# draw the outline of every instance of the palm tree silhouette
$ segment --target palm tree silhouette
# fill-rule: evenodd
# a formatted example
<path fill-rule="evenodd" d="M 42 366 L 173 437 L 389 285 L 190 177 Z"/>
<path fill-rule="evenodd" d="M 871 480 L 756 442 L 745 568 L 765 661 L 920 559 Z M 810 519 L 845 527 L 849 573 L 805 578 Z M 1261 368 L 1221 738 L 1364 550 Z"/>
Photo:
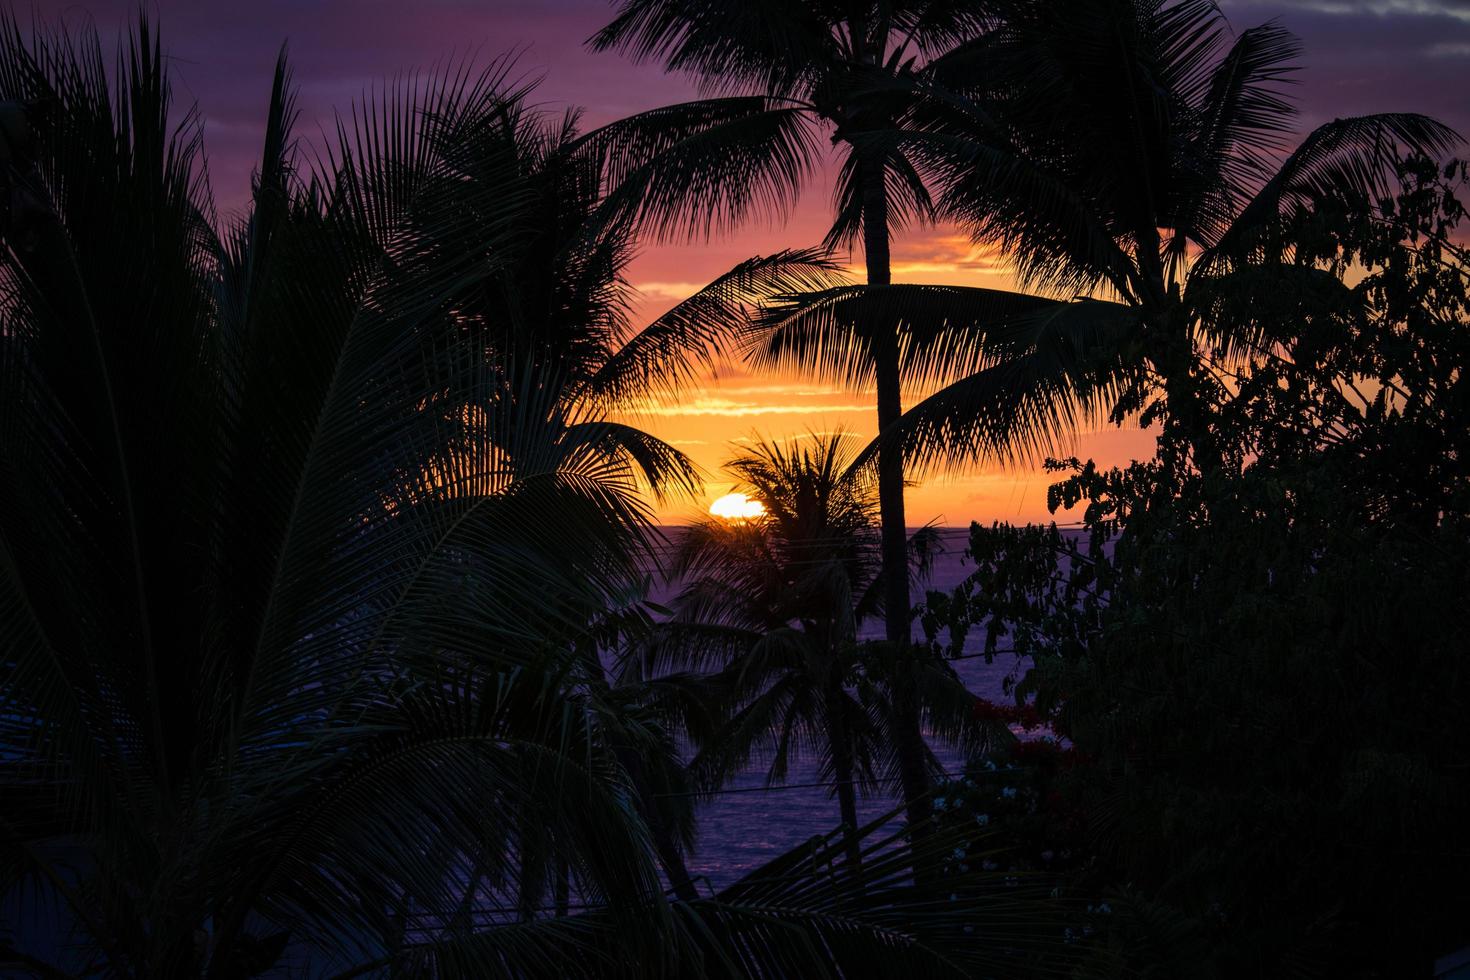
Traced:
<path fill-rule="evenodd" d="M 909 121 L 921 83 L 941 69 L 943 51 L 982 27 L 984 5 L 920 0 L 842 5 L 778 0 L 621 0 L 616 18 L 590 40 L 595 49 L 619 48 L 641 59 L 660 58 L 671 71 L 691 71 L 716 96 L 636 115 L 606 128 L 602 137 L 614 146 L 624 190 L 613 206 L 637 214 L 648 227 L 665 234 L 705 232 L 741 221 L 754 209 L 782 213 L 818 160 L 817 137 L 825 129 L 841 155 L 834 220 L 826 244 L 847 245 L 862 237 L 869 286 L 882 287 L 891 281 L 889 240 L 892 229 L 928 216 L 932 203 L 918 164 L 897 142 L 873 138 Z M 910 597 L 907 573 L 903 459 L 898 452 L 879 452 L 877 467 L 884 567 L 886 633 L 891 644 L 906 643 L 910 635 Z M 872 323 L 859 344 L 866 359 L 859 377 L 875 385 L 879 428 L 889 428 L 902 414 L 903 351 L 898 323 Z M 898 691 L 902 722 L 895 731 L 903 785 L 912 824 L 923 826 L 929 814 L 923 740 L 912 691 Z"/>
<path fill-rule="evenodd" d="M 660 891 L 640 821 L 616 786 L 583 766 L 609 754 L 573 720 L 586 709 L 513 668 L 529 633 L 565 633 L 600 606 L 600 593 L 635 571 L 637 486 L 620 475 L 617 453 L 567 455 L 540 469 L 521 460 L 512 475 L 454 447 L 489 444 L 506 431 L 534 444 L 545 420 L 524 412 L 512 423 L 467 412 L 488 385 L 483 330 L 449 313 L 446 288 L 474 280 L 530 219 L 506 166 L 489 167 L 506 183 L 465 187 L 437 147 L 514 97 L 500 70 L 443 74 L 392 90 L 343 133 L 328 171 L 298 174 L 291 149 L 292 102 L 284 64 L 278 70 L 250 216 L 215 234 L 194 116 L 172 120 L 165 58 L 145 21 L 123 51 L 115 98 L 96 38 L 39 37 L 29 46 L 8 20 L 0 44 L 0 87 L 9 103 L 5 140 L 4 299 L 0 631 L 4 633 L 5 888 L 40 880 L 89 955 L 130 976 L 253 975 L 273 967 L 288 940 L 351 957 L 391 951 L 398 913 L 437 908 L 449 900 L 454 858 L 511 852 L 466 802 L 542 810 L 565 838 L 589 892 L 639 904 Z M 561 745 L 532 773 L 515 760 L 535 745 Z M 468 696 L 497 677 L 507 686 L 498 701 Z"/>
<path fill-rule="evenodd" d="M 863 620 L 882 613 L 883 590 L 876 493 L 871 470 L 853 469 L 854 440 L 840 433 L 797 440 L 786 446 L 760 441 L 726 465 L 740 487 L 765 507 L 762 516 L 744 521 L 705 520 L 691 525 L 680 540 L 669 570 L 670 579 L 684 586 L 673 604 L 674 618 L 655 632 L 639 663 L 651 671 L 714 670 L 704 681 L 716 693 L 714 714 L 726 720 L 694 742 L 700 747 L 689 766 L 696 784 L 718 789 L 757 756 L 769 756 L 768 784 L 785 779 L 792 757 L 812 753 L 838 800 L 848 861 L 859 864 L 857 793 L 875 791 L 898 766 L 891 731 L 895 723 L 895 650 L 888 644 L 860 640 Z M 953 742 L 975 736 L 973 698 L 946 664 L 924 659 L 907 672 L 931 728 Z M 907 556 L 916 577 L 926 575 L 938 541 L 934 530 L 925 527 L 910 539 Z M 934 772 L 939 764 L 926 749 L 926 766 Z"/>
<path fill-rule="evenodd" d="M 642 483 L 657 494 L 698 489 L 697 471 L 677 449 L 612 415 L 676 397 L 704 370 L 712 368 L 763 298 L 826 285 L 834 280 L 827 263 L 812 252 L 786 252 L 745 261 L 638 330 L 630 327 L 630 289 L 622 275 L 636 248 L 634 220 L 603 221 L 603 144 L 577 133 L 575 112 L 559 117 L 531 109 L 517 99 L 457 133 L 457 141 L 444 149 L 457 180 L 473 191 L 482 179 L 521 196 L 532 220 L 496 258 L 493 269 L 450 297 L 457 316 L 486 325 L 492 347 L 493 377 L 474 410 L 492 422 L 483 439 L 464 450 L 487 457 L 482 465 L 520 481 L 523 468 L 552 473 L 574 461 L 586 460 L 601 468 L 598 479 Z M 579 675 L 595 694 L 591 699 L 609 729 L 609 743 L 638 791 L 639 805 L 673 890 L 682 901 L 698 897 L 683 860 L 681 842 L 692 826 L 688 814 L 672 813 L 655 790 L 673 779 L 673 758 L 645 724 L 633 739 L 626 714 L 612 710 L 627 692 L 613 690 L 587 636 L 572 645 L 582 654 Z M 632 523 L 645 526 L 650 516 L 639 506 L 623 516 Z M 528 429 L 521 419 L 529 414 L 539 422 Z M 595 622 L 605 624 L 607 611 L 600 610 Z M 516 176 L 506 185 L 507 167 Z"/>
<path fill-rule="evenodd" d="M 922 401 L 891 434 L 914 464 L 1038 457 L 1086 418 L 1144 407 L 1155 394 L 1168 416 L 1192 431 L 1197 404 L 1218 382 L 1203 367 L 1199 354 L 1259 343 L 1254 323 L 1265 314 L 1294 316 L 1289 300 L 1347 288 L 1293 258 L 1285 224 L 1306 208 L 1333 199 L 1382 198 L 1403 154 L 1443 155 L 1460 140 L 1452 130 L 1420 114 L 1390 113 L 1332 120 L 1291 146 L 1295 109 L 1283 92 L 1299 52 L 1298 40 L 1274 21 L 1232 36 L 1223 14 L 1211 0 L 1014 1 L 993 5 L 997 20 L 940 79 L 949 93 L 964 92 L 946 117 L 889 136 L 923 161 L 939 187 L 939 212 L 964 224 L 977 242 L 998 243 L 1015 261 L 1023 282 L 1052 295 L 1083 295 L 1065 302 L 1014 294 L 972 298 L 968 316 L 957 306 L 949 343 L 968 347 L 978 369 Z M 866 318 L 902 316 L 891 296 L 855 300 L 851 290 L 814 298 L 782 321 L 787 345 L 800 346 L 808 335 L 852 329 Z M 1201 466 L 1222 451 L 1197 430 L 1193 450 Z M 920 317 L 931 297 L 902 297 Z M 955 126 L 960 104 L 968 120 Z"/>

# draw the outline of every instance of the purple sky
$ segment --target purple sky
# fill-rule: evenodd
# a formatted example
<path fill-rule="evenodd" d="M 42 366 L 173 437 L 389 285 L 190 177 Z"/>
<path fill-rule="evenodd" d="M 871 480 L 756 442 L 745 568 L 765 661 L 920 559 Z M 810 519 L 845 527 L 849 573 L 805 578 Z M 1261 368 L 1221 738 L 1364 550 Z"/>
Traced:
<path fill-rule="evenodd" d="M 313 140 L 336 107 L 345 107 L 387 75 L 468 55 L 486 60 L 513 51 L 527 76 L 545 75 L 537 98 L 550 106 L 581 105 L 590 125 L 692 95 L 689 83 L 611 54 L 593 54 L 582 43 L 611 17 L 608 0 L 153 0 L 143 6 L 161 27 L 180 99 L 197 101 L 205 120 L 212 184 L 222 209 L 239 208 L 258 155 L 272 67 L 280 44 L 288 41 L 303 113 L 298 135 Z M 1431 113 L 1470 135 L 1470 0 L 1222 0 L 1236 30 L 1278 17 L 1302 38 L 1305 50 L 1297 85 L 1303 131 L 1334 117 L 1386 110 L 1411 110 Z M 648 420 L 652 430 L 684 449 L 711 473 L 710 497 L 729 489 L 717 473 L 732 444 L 759 433 L 779 437 L 842 425 L 860 437 L 873 435 L 866 397 L 785 379 L 752 378 L 736 370 L 708 391 Z M 829 196 L 818 181 L 793 213 L 708 244 L 649 247 L 634 265 L 631 279 L 643 291 L 649 312 L 667 306 L 746 257 L 817 242 L 826 228 Z M 982 470 L 910 490 L 910 515 L 914 522 L 1044 518 L 1046 475 Z M 909 231 L 894 245 L 894 273 L 897 280 L 1010 286 L 1003 258 L 971 245 L 952 228 Z M 137 15 L 137 0 L 44 1 L 15 7 L 24 23 L 30 11 L 76 28 L 93 19 L 108 42 Z M 1105 431 L 1082 438 L 1078 451 L 1108 465 L 1150 452 L 1149 438 L 1138 432 Z"/>
<path fill-rule="evenodd" d="M 257 149 L 272 63 L 281 42 L 289 42 L 307 126 L 349 102 L 382 77 L 468 53 L 487 58 L 515 50 L 526 73 L 546 75 L 539 92 L 546 102 L 582 104 L 593 123 L 684 97 L 691 87 L 651 66 L 635 66 L 615 54 L 593 54 L 582 45 L 585 38 L 608 20 L 612 4 L 603 0 L 154 0 L 142 5 L 160 24 L 184 96 L 197 99 L 205 115 L 216 192 L 227 202 L 239 203 Z M 1407 107 L 1436 114 L 1465 131 L 1470 131 L 1470 0 L 1224 0 L 1223 5 L 1237 29 L 1280 17 L 1307 45 L 1300 91 L 1305 126 L 1341 115 Z M 30 8 L 46 19 L 78 26 L 92 18 L 107 38 L 129 22 L 140 5 L 133 0 L 41 1 L 13 6 L 24 21 Z"/>

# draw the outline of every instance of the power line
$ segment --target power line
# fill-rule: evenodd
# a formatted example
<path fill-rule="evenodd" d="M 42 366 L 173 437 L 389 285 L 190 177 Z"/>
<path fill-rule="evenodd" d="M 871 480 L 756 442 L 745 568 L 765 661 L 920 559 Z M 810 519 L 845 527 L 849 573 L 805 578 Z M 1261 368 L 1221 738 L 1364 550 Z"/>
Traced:
<path fill-rule="evenodd" d="M 802 537 L 793 539 L 787 539 L 778 534 L 773 534 L 770 539 L 780 542 L 789 547 L 798 547 L 810 544 L 833 543 L 848 543 L 864 540 L 862 536 L 854 535 L 837 535 Z M 664 540 L 650 540 L 646 542 L 647 547 L 664 550 L 677 550 L 683 547 L 682 543 L 667 539 L 686 533 L 687 529 L 695 525 L 671 526 L 671 533 L 657 535 Z M 1028 527 L 1070 529 L 1086 527 L 1087 521 L 1075 521 L 1019 526 Z M 939 528 L 935 533 L 942 537 L 969 537 L 971 528 Z M 876 527 L 871 534 L 876 539 Z M 1018 525 L 1003 525 L 1016 528 Z M 983 531 L 991 530 L 982 526 Z"/>
<path fill-rule="evenodd" d="M 656 798 L 688 798 L 753 793 L 776 792 L 798 789 L 821 788 L 833 788 L 840 784 L 859 786 L 870 783 L 891 783 L 901 781 L 901 776 L 875 777 L 871 780 L 823 781 L 800 783 L 785 783 L 767 786 L 726 788 L 718 790 L 651 794 Z M 1038 767 L 1030 766 L 1011 766 L 992 770 L 980 770 L 976 773 L 942 771 L 936 775 L 948 779 L 960 779 L 971 778 L 976 775 L 988 776 L 1031 771 Z"/>

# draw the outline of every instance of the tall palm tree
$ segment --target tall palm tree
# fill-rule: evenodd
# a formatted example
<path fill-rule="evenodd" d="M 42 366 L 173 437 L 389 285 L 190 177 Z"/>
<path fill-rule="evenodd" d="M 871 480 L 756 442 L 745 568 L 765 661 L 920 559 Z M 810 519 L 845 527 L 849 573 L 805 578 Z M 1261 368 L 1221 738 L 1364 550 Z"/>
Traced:
<path fill-rule="evenodd" d="M 849 468 L 856 450 L 851 438 L 839 433 L 781 445 L 760 442 L 727 464 L 741 488 L 765 507 L 762 516 L 736 523 L 711 518 L 688 527 L 678 545 L 668 574 L 683 585 L 670 622 L 654 633 L 640 665 L 655 670 L 713 670 L 706 680 L 725 720 L 694 742 L 700 748 L 690 764 L 695 783 L 717 790 L 756 756 L 769 756 L 768 784 L 785 779 L 792 757 L 812 753 L 837 798 L 850 862 L 860 861 L 856 793 L 877 790 L 898 768 L 893 744 L 895 659 L 891 645 L 860 640 L 863 620 L 881 614 L 884 599 L 876 495 L 871 470 Z M 953 741 L 973 734 L 973 698 L 947 665 L 924 659 L 908 670 L 931 728 Z M 914 574 L 925 575 L 937 541 L 931 528 L 915 533 L 907 550 Z M 939 763 L 926 749 L 926 766 L 936 772 Z"/>
<path fill-rule="evenodd" d="M 1300 51 L 1296 38 L 1274 21 L 1234 35 L 1214 0 L 1007 0 L 992 5 L 992 28 L 951 57 L 933 83 L 942 87 L 946 110 L 888 135 L 933 174 L 940 213 L 961 222 L 978 241 L 999 244 L 1015 259 L 1022 281 L 1044 295 L 958 291 L 946 309 L 947 348 L 956 366 L 967 360 L 977 369 L 918 404 L 889 436 L 905 445 L 911 464 L 1034 457 L 1052 449 L 1086 417 L 1138 410 L 1151 402 L 1186 428 L 1213 382 L 1197 354 L 1258 342 L 1251 335 L 1218 336 L 1214 311 L 1227 299 L 1239 309 L 1341 286 L 1289 261 L 1291 243 L 1280 231 L 1292 215 L 1327 198 L 1380 199 L 1402 154 L 1443 155 L 1459 141 L 1454 131 L 1423 115 L 1392 113 L 1333 120 L 1291 145 L 1296 110 L 1283 91 Z M 824 368 L 842 377 L 862 370 L 841 344 L 868 321 L 937 317 L 932 294 L 869 295 L 852 288 L 811 297 L 782 312 L 764 350 L 778 364 L 814 347 L 830 352 Z M 1204 440 L 1192 448 L 1201 466 L 1220 451 Z"/>
<path fill-rule="evenodd" d="M 657 231 L 696 233 L 739 222 L 756 209 L 782 214 L 818 161 L 818 135 L 827 133 L 840 156 L 834 218 L 827 245 L 848 245 L 862 237 L 868 285 L 881 288 L 891 283 L 890 238 L 893 229 L 929 215 L 932 203 L 917 160 L 896 143 L 872 137 L 908 123 L 921 82 L 934 72 L 945 50 L 983 27 L 985 5 L 945 0 L 890 0 L 852 4 L 801 0 L 620 0 L 616 18 L 590 40 L 596 50 L 618 48 L 641 59 L 660 58 L 669 70 L 693 73 L 715 96 L 636 115 L 606 128 L 598 136 L 618 149 L 613 158 L 624 189 L 614 206 L 636 213 Z M 877 470 L 886 594 L 885 619 L 888 641 L 901 646 L 911 636 L 903 459 L 897 451 L 879 453 Z M 875 387 L 879 428 L 888 429 L 902 413 L 904 350 L 899 322 L 874 323 L 859 345 L 866 359 L 860 378 Z M 913 691 L 899 690 L 902 721 L 896 733 L 903 787 L 912 823 L 922 827 L 929 814 L 923 743 Z"/>

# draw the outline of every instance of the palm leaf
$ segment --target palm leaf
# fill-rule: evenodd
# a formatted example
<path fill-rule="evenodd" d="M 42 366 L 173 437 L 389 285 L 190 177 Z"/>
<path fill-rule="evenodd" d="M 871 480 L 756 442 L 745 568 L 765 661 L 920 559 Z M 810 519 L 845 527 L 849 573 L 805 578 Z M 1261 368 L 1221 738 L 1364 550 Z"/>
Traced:
<path fill-rule="evenodd" d="M 846 846 L 839 832 L 819 836 L 762 866 L 711 898 L 671 904 L 676 929 L 672 943 L 656 958 L 636 943 L 625 945 L 603 913 L 593 910 L 577 916 L 502 927 L 405 950 L 409 963 L 432 964 L 445 975 L 482 972 L 484 963 L 503 963 L 511 976 L 690 976 L 697 977 L 886 975 L 919 967 L 958 974 L 1064 976 L 1075 966 L 1075 955 L 1059 941 L 1062 907 L 1049 898 L 1050 883 L 1042 879 L 1021 881 L 982 871 L 977 861 L 926 884 L 913 881 L 914 864 L 930 865 L 974 844 L 951 829 L 941 829 L 916 842 L 888 830 L 896 814 L 886 814 L 858 831 L 865 859 L 855 866 L 844 861 Z"/>
<path fill-rule="evenodd" d="M 654 238 L 691 240 L 731 229 L 756 213 L 783 214 L 792 206 L 816 159 L 816 145 L 806 109 L 798 103 L 758 96 L 706 100 L 656 109 L 615 122 L 582 138 L 585 152 L 601 162 L 608 193 L 597 222 L 605 226 L 629 221 Z"/>
<path fill-rule="evenodd" d="M 1366 198 L 1374 200 L 1387 194 L 1396 161 L 1403 152 L 1439 157 L 1459 143 L 1461 137 L 1450 128 L 1426 116 L 1409 113 L 1389 113 L 1334 120 L 1312 131 L 1242 208 L 1232 223 L 1208 247 L 1202 261 L 1243 255 L 1262 241 L 1264 235 L 1289 211 L 1325 200 Z"/>
<path fill-rule="evenodd" d="M 660 59 L 669 71 L 693 73 L 717 89 L 754 88 L 764 92 L 787 93 L 796 88 L 833 55 L 837 43 L 830 31 L 828 18 L 812 5 L 783 3 L 776 0 L 693 2 L 689 0 L 622 0 L 616 18 L 589 40 L 594 50 L 621 49 L 640 61 Z"/>
<path fill-rule="evenodd" d="M 993 362 L 999 351 L 991 348 L 992 338 L 1006 334 L 1007 323 L 1059 305 L 1053 300 L 1010 292 L 973 287 L 922 285 L 844 287 L 797 295 L 767 305 L 746 342 L 747 357 L 758 369 L 797 370 L 845 384 L 865 386 L 872 375 L 871 342 L 878 331 L 898 329 L 900 368 L 912 385 L 929 386 L 955 379 Z"/>
<path fill-rule="evenodd" d="M 1118 396 L 1137 371 L 1140 357 L 1131 350 L 1139 343 L 1140 315 L 1130 307 L 1094 300 L 1080 300 L 1020 317 L 989 339 L 996 356 L 992 365 L 949 385 L 912 407 L 890 431 L 881 432 L 859 462 L 866 463 L 888 439 L 901 446 L 907 461 L 919 468 L 984 460 L 1008 464 L 1032 461 L 1060 450 L 1073 433 L 1108 416 Z"/>
<path fill-rule="evenodd" d="M 813 250 L 797 250 L 746 260 L 675 306 L 621 345 L 599 368 L 587 384 L 596 397 L 614 405 L 658 398 L 667 399 L 718 367 L 728 345 L 744 333 L 756 308 L 771 298 L 827 287 L 838 277 L 832 265 L 823 253 Z"/>

